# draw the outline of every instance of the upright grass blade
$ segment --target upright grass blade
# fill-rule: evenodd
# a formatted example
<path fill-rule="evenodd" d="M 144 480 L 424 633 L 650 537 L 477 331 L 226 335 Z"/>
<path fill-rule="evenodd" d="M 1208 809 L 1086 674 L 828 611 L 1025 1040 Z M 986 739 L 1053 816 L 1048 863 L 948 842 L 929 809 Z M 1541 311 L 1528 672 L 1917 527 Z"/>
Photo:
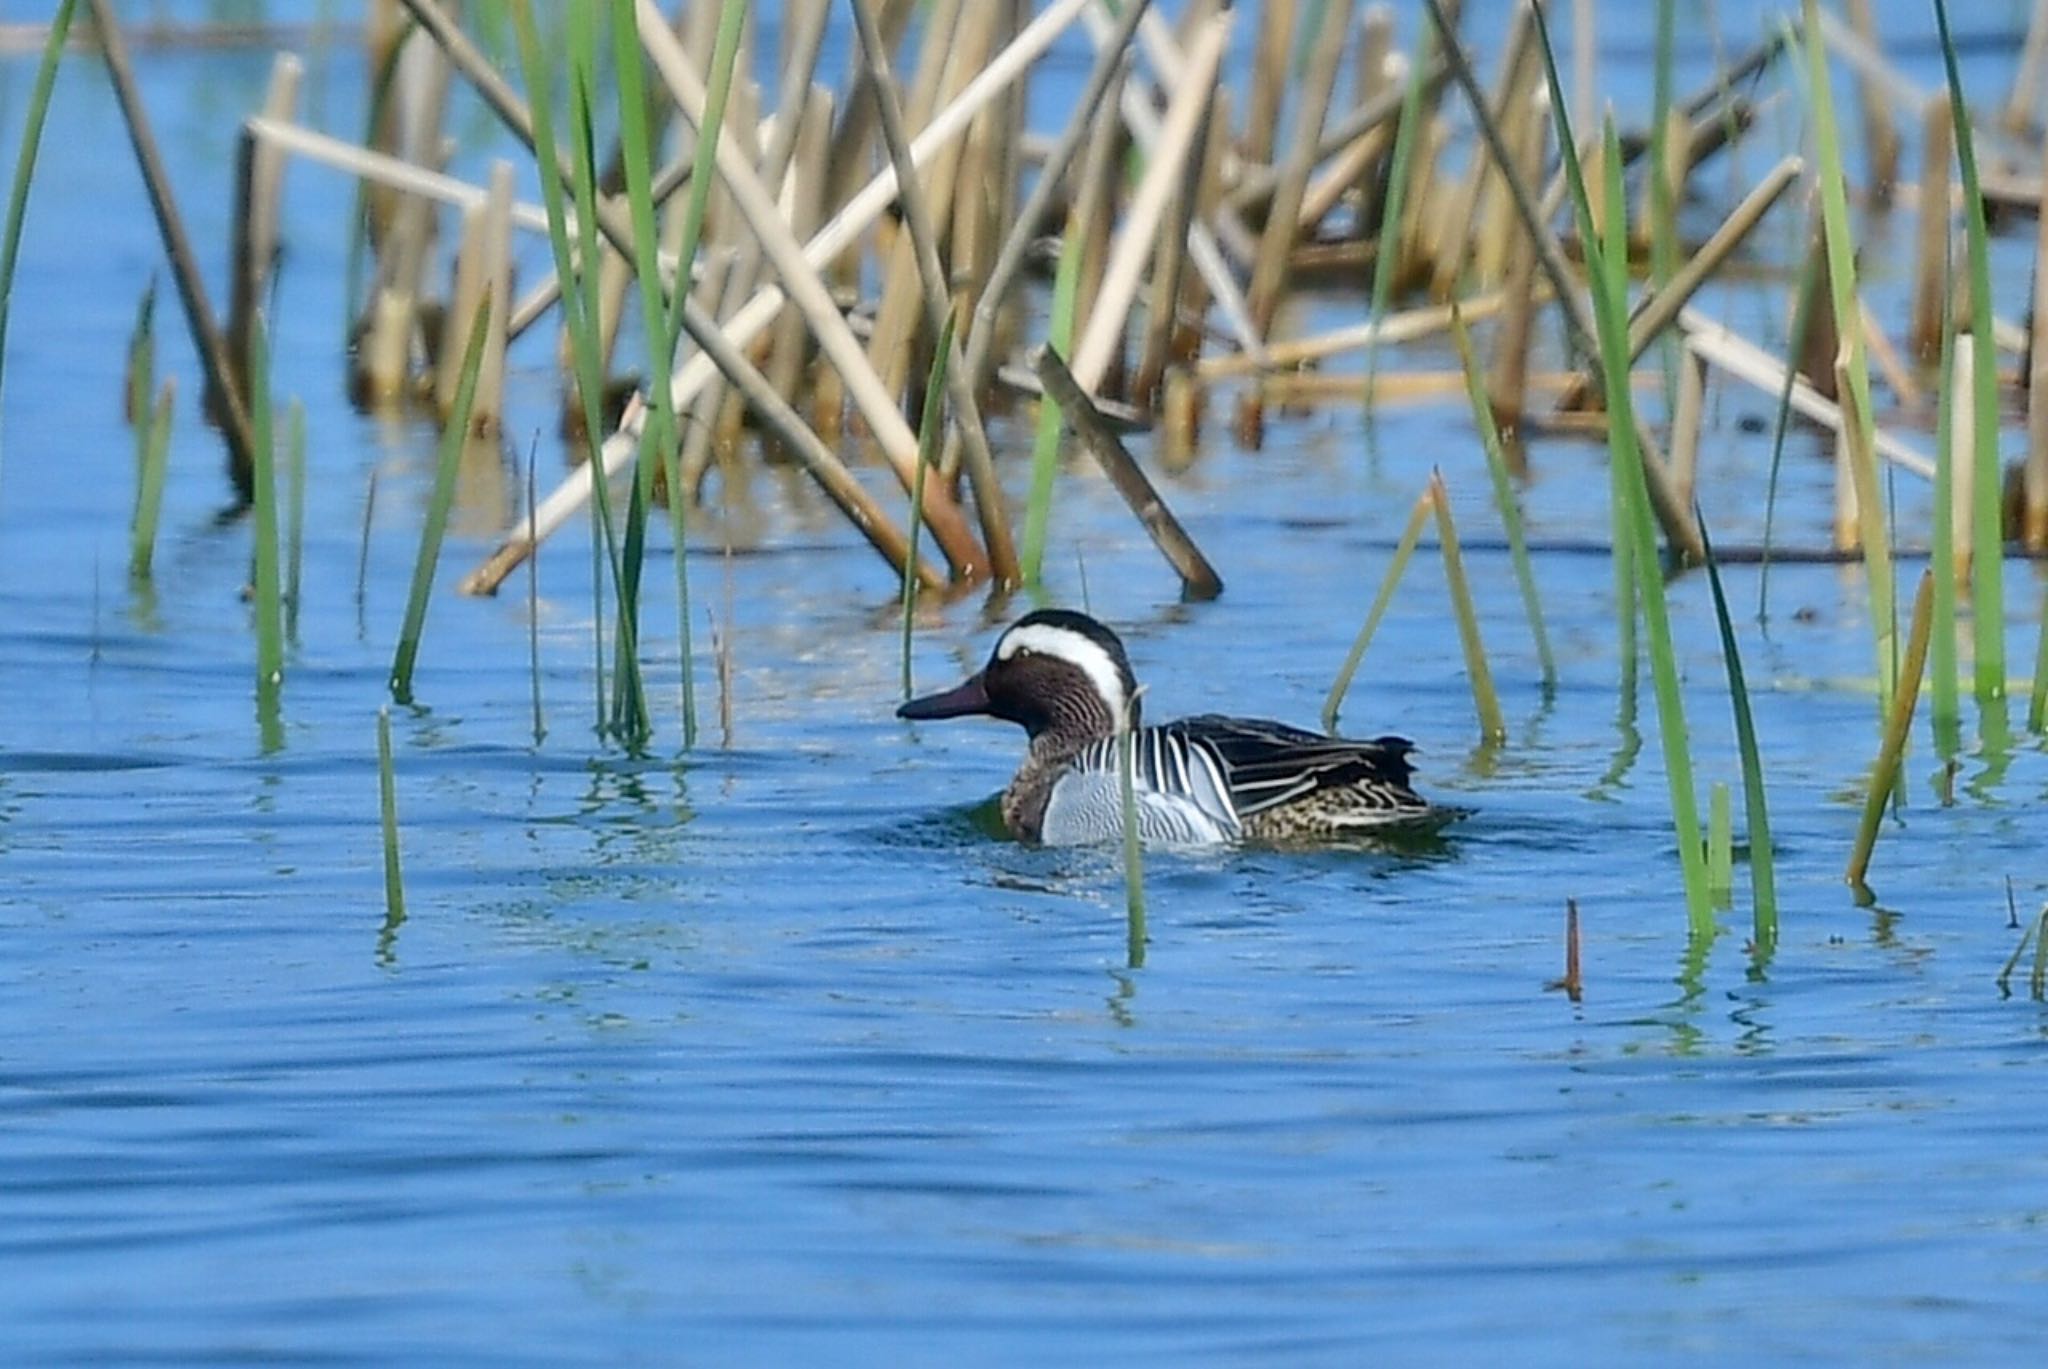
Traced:
<path fill-rule="evenodd" d="M 1954 407 L 1957 401 L 1952 382 L 1957 344 L 1957 331 L 1952 296 L 1952 277 L 1944 276 L 1939 370 L 1937 374 L 1936 469 L 1934 483 L 1930 567 L 1934 575 L 1931 636 L 1930 713 L 1938 751 L 1952 755 L 1959 741 L 1960 721 L 1956 623 L 1958 595 L 1952 514 L 1955 461 L 1972 459 L 1972 454 L 1954 451 Z"/>
<path fill-rule="evenodd" d="M 282 682 L 283 646 L 277 495 L 267 333 L 260 318 L 251 326 L 249 411 L 253 438 L 252 465 L 253 482 L 252 511 L 255 628 L 257 640 L 257 680 L 260 691 L 275 691 Z"/>
<path fill-rule="evenodd" d="M 1325 731 L 1336 732 L 1339 709 L 1368 646 L 1414 551 L 1425 523 L 1430 517 L 1434 501 L 1430 492 L 1426 491 L 1416 501 L 1369 611 L 1326 697 L 1321 717 Z"/>
<path fill-rule="evenodd" d="M 581 264 L 581 325 L 590 331 L 589 362 L 597 393 L 601 396 L 605 377 L 597 334 L 603 317 L 599 267 L 605 251 L 598 233 L 599 172 L 596 145 L 596 92 L 600 83 L 594 6 L 576 4 L 567 8 L 570 87 L 572 193 L 575 204 L 578 260 Z M 644 553 L 644 520 L 636 530 L 634 518 L 645 519 L 644 476 L 636 467 L 623 536 L 617 530 L 607 498 L 600 511 L 608 545 L 613 550 L 616 618 L 614 632 L 616 690 L 609 733 L 628 748 L 640 748 L 652 733 L 640 668 L 638 638 L 641 559 Z M 594 461 L 605 431 L 601 425 L 589 431 Z M 579 374 L 586 415 L 594 404 L 589 386 Z M 644 440 L 636 459 L 643 461 L 647 453 Z M 593 490 L 608 482 L 594 479 Z"/>
<path fill-rule="evenodd" d="M 1439 472 L 1432 471 L 1429 499 L 1434 511 L 1447 585 L 1449 590 L 1483 741 L 1496 742 L 1506 739 L 1507 731 L 1481 638 L 1478 620 L 1463 567 L 1462 554 L 1451 513 L 1448 492 Z"/>
<path fill-rule="evenodd" d="M 1931 567 L 1922 577 L 1915 598 L 1912 621 L 1899 687 L 1893 700 L 1846 873 L 1847 882 L 1859 892 L 1865 891 L 1865 878 L 1886 803 L 1898 781 L 1900 761 L 1909 731 L 1927 653 L 1932 614 L 1932 572 Z"/>
<path fill-rule="evenodd" d="M 1707 856 L 1709 893 L 1716 906 L 1727 906 L 1732 896 L 1733 885 L 1732 822 L 1730 792 L 1726 781 L 1716 780 L 1710 784 Z"/>
<path fill-rule="evenodd" d="M 380 807 L 386 914 L 384 927 L 387 934 L 405 919 L 405 903 L 399 853 L 394 770 L 389 705 L 379 708 L 377 729 Z"/>
<path fill-rule="evenodd" d="M 0 394 L 4 394 L 5 351 L 12 290 L 27 204 L 49 102 L 75 8 L 75 0 L 61 0 L 50 27 L 28 103 L 6 216 L 4 234 L 0 234 Z"/>
<path fill-rule="evenodd" d="M 918 438 L 918 451 L 909 511 L 909 545 L 902 582 L 902 687 L 905 701 L 913 694 L 911 654 L 919 581 L 916 572 L 924 488 L 929 469 L 936 463 L 944 430 L 945 389 L 949 356 L 954 337 L 956 312 L 949 310 L 943 321 L 936 351 L 927 379 Z"/>
<path fill-rule="evenodd" d="M 604 378 L 598 331 L 596 229 L 589 203 L 579 203 L 575 226 L 579 240 L 572 242 L 568 207 L 559 178 L 549 173 L 557 146 L 553 123 L 552 64 L 542 48 L 528 0 L 509 0 L 543 174 L 539 177 L 557 278 L 563 285 L 560 301 L 571 349 L 575 384 L 593 460 L 604 429 L 601 402 Z M 603 636 L 605 581 L 608 575 L 615 591 L 623 580 L 614 537 L 608 480 L 592 480 L 592 578 L 596 729 L 601 736 L 610 732 L 605 683 L 606 665 Z M 577 64 L 594 61 L 594 39 L 590 38 L 587 5 L 568 6 L 569 19 L 583 30 L 580 44 L 571 42 L 572 54 L 581 52 Z M 571 98 L 587 126 L 589 81 L 574 73 L 571 82 L 584 93 Z M 587 149 L 588 136 L 573 140 Z M 578 263 L 589 263 L 591 270 L 579 272 Z M 576 191 L 589 192 L 590 186 L 578 184 Z"/>
<path fill-rule="evenodd" d="M 1759 960 L 1767 958 L 1775 948 L 1778 934 L 1778 913 L 1775 893 L 1774 852 L 1763 771 L 1746 681 L 1725 591 L 1704 520 L 1700 519 L 1701 537 L 1722 646 L 1742 770 L 1748 837 L 1753 916 L 1752 947 Z"/>
<path fill-rule="evenodd" d="M 1044 554 L 1049 530 L 1050 505 L 1057 473 L 1063 418 L 1058 405 L 1047 398 L 1040 400 L 1034 431 L 1031 478 L 1020 550 L 1020 573 L 1028 587 L 1041 584 Z M 1055 275 L 1046 345 L 1064 361 L 1067 357 L 1072 341 L 1083 249 L 1074 216 L 1070 217 Z"/>
<path fill-rule="evenodd" d="M 1143 968 L 1147 936 L 1141 841 L 1139 833 L 1134 781 L 1137 701 L 1142 688 L 1126 704 L 1119 722 L 1118 744 L 1122 839 L 1126 891 L 1127 963 L 1130 969 Z"/>
<path fill-rule="evenodd" d="M 147 436 L 139 475 L 136 505 L 131 537 L 130 576 L 138 580 L 147 580 L 152 574 L 153 556 L 167 478 L 169 440 L 172 428 L 175 387 L 173 380 L 166 378 L 144 426 Z"/>
<path fill-rule="evenodd" d="M 2044 594 L 2039 623 L 2036 657 L 2034 665 L 2027 724 L 2030 731 L 2040 734 L 2048 722 L 2048 594 Z"/>
<path fill-rule="evenodd" d="M 1829 284 L 1846 372 L 1843 421 L 1855 425 L 1849 443 L 1876 656 L 1880 714 L 1888 710 L 1897 667 L 1895 607 L 1890 549 L 1876 475 L 1874 412 L 1856 282 L 1855 245 L 1848 207 L 1845 175 L 1816 0 L 1803 0 L 1803 39 L 1806 48 Z"/>
<path fill-rule="evenodd" d="M 2002 486 L 1998 455 L 1997 379 L 1991 342 L 1993 326 L 1987 231 L 1974 148 L 1974 137 L 1960 79 L 1946 0 L 1935 0 L 1935 11 L 1946 76 L 1965 211 L 1965 233 L 1970 276 L 1971 331 L 1979 356 L 1973 371 L 1974 478 L 1972 520 L 1974 548 L 1971 568 L 1975 657 L 1974 690 L 1981 704 L 2003 698 L 2006 687 L 2002 570 L 2003 534 L 2000 502 Z"/>
<path fill-rule="evenodd" d="M 302 583 L 306 482 L 306 421 L 303 403 L 294 397 L 287 414 L 286 463 L 287 487 L 285 543 L 286 553 L 284 596 L 285 632 L 288 641 L 297 642 Z"/>
<path fill-rule="evenodd" d="M 1538 655 L 1543 687 L 1548 691 L 1556 686 L 1556 668 L 1548 640 L 1520 514 L 1492 408 L 1486 394 L 1485 385 L 1464 321 L 1454 306 L 1451 317 L 1453 334 L 1464 370 L 1468 397 L 1484 451 L 1496 505 L 1500 513 L 1520 594 Z"/>
<path fill-rule="evenodd" d="M 1598 268 L 1592 279 L 1594 309 L 1610 412 L 1608 427 L 1610 454 L 1634 578 L 1634 587 L 1645 627 L 1675 834 L 1677 839 L 1691 938 L 1704 942 L 1715 931 L 1708 892 L 1685 718 L 1641 451 L 1637 443 L 1629 370 L 1630 354 L 1627 326 L 1628 234 L 1619 141 L 1610 117 L 1602 133 L 1607 234 L 1594 233 L 1590 199 L 1574 155 L 1566 163 L 1590 260 L 1593 244 L 1599 244 Z M 1560 103 L 1561 140 L 1569 147 L 1571 134 Z"/>
<path fill-rule="evenodd" d="M 619 87 L 621 148 L 636 251 L 636 264 L 649 357 L 655 438 L 667 487 L 677 586 L 681 697 L 685 746 L 694 746 L 697 728 L 686 556 L 689 493 L 683 490 L 679 456 L 680 430 L 667 383 L 681 322 L 681 300 L 688 287 L 686 269 L 671 296 L 664 300 L 657 257 L 659 237 L 652 195 L 652 140 L 647 125 L 642 60 L 632 0 L 612 0 L 612 22 Z M 694 150 L 692 174 L 678 258 L 686 264 L 695 257 L 715 173 L 715 154 L 727 104 L 746 8 L 739 0 L 724 0 L 713 52 L 703 123 Z"/>
<path fill-rule="evenodd" d="M 1760 621 L 1768 618 L 1768 595 L 1775 523 L 1776 503 L 1785 445 L 1792 415 L 1791 400 L 1799 374 L 1796 367 L 1787 366 L 1780 386 L 1773 426 L 1771 457 L 1766 489 L 1762 554 L 1758 587 L 1757 617 Z M 1793 317 L 1787 344 L 1787 356 L 1802 356 L 1819 294 L 1819 275 L 1811 251 L 1801 254 L 1802 265 L 1797 282 Z"/>
<path fill-rule="evenodd" d="M 465 348 L 454 406 L 442 434 L 434 484 L 421 535 L 405 615 L 390 677 L 390 690 L 397 703 L 412 704 L 412 679 L 440 548 L 443 541 L 462 453 L 469 436 L 470 418 L 485 340 L 488 332 L 489 304 L 486 300 L 478 307 Z"/>

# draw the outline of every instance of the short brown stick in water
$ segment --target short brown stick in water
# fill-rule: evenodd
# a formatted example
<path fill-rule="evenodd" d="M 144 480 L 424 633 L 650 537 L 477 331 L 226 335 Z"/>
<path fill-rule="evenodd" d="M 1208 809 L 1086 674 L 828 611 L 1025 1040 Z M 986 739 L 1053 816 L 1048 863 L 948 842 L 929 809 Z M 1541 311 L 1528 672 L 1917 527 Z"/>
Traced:
<path fill-rule="evenodd" d="M 1068 368 L 1050 348 L 1041 347 L 1034 353 L 1033 366 L 1048 396 L 1060 407 L 1068 423 L 1099 462 L 1108 477 L 1180 577 L 1187 598 L 1214 599 L 1224 586 L 1216 571 L 1160 497 L 1153 485 L 1101 416 Z"/>

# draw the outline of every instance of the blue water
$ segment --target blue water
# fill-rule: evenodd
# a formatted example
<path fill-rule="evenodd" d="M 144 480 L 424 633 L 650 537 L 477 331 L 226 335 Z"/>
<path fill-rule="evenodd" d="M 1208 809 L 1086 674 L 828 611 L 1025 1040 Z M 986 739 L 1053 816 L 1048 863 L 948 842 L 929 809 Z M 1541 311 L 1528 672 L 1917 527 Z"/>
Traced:
<path fill-rule="evenodd" d="M 1461 407 L 1388 406 L 1370 452 L 1351 409 L 1271 414 L 1265 451 L 1236 450 L 1219 396 L 1201 461 L 1163 488 L 1228 581 L 1218 602 L 1189 606 L 1114 496 L 1084 468 L 1061 484 L 1051 584 L 1125 632 L 1154 717 L 1223 708 L 1310 722 L 1432 463 L 1450 478 L 1511 737 L 1482 749 L 1433 553 L 1416 558 L 1345 709 L 1346 728 L 1416 737 L 1425 791 L 1476 810 L 1435 846 L 1385 852 L 1153 854 L 1147 963 L 1127 968 L 1121 867 L 1112 852 L 1031 850 L 988 837 L 972 810 L 1006 778 L 1021 739 L 999 724 L 901 725 L 894 586 L 810 491 L 772 473 L 735 492 L 733 557 L 710 523 L 690 557 L 703 743 L 680 748 L 671 562 L 657 554 L 645 618 L 658 741 L 637 759 L 593 738 L 588 540 L 578 524 L 541 561 L 542 743 L 533 743 L 524 577 L 493 601 L 435 596 L 412 710 L 394 710 L 407 918 L 385 916 L 373 740 L 434 452 L 430 426 L 357 417 L 341 397 L 342 183 L 303 165 L 290 171 L 276 388 L 305 400 L 312 446 L 304 607 L 278 714 L 266 721 L 254 693 L 246 525 L 216 521 L 226 490 L 167 294 L 159 369 L 180 383 L 173 474 L 153 595 L 125 579 L 131 443 L 117 406 L 127 327 L 159 252 L 103 79 L 82 59 L 65 68 L 13 306 L 0 459 L 0 1338 L 9 1360 L 281 1359 L 533 1362 L 1301 1362 L 2029 1360 L 2048 1332 L 2048 1007 L 1993 982 L 2011 948 L 2006 879 L 2023 918 L 2041 906 L 2046 763 L 2016 701 L 2005 744 L 1971 710 L 1950 804 L 1923 728 L 1861 907 L 1840 879 L 1878 732 L 1858 569 L 1778 564 L 1762 628 L 1754 566 L 1729 568 L 1769 774 L 1785 929 L 1767 963 L 1749 955 L 1746 871 L 1711 947 L 1688 947 L 1652 699 L 1621 723 L 1605 556 L 1605 470 L 1592 445 L 1539 438 L 1525 501 L 1562 681 L 1546 697 Z M 256 104 L 267 55 L 172 52 L 149 61 L 149 95 L 209 268 L 225 256 L 230 112 Z M 1701 498 L 1724 545 L 1760 541 L 1767 441 L 1739 425 L 1768 405 L 1719 388 Z M 1738 778 L 1710 599 L 1697 575 L 1672 590 L 1700 783 Z M 921 689 L 971 670 L 1018 604 L 927 607 L 912 664 Z M 443 583 L 489 548 L 522 483 L 488 453 L 468 465 Z M 551 338 L 518 352 L 510 446 L 558 472 Z M 1777 535 L 1792 547 L 1826 542 L 1831 474 L 1803 434 L 1788 459 Z M 2015 561 L 2008 587 L 2016 675 L 2032 652 L 2041 581 Z M 327 54 L 322 124 L 354 127 L 358 59 Z M 1556 993 L 1568 897 L 1584 917 L 1584 1002 Z M 711 626 L 733 650 L 729 737 L 711 659 Z M 1899 479 L 1902 541 L 1925 525 L 1926 493 Z M 356 602 L 356 547 L 375 470 L 366 595 Z M 16 121 L 29 67 L 11 60 L 1 107 Z M 1434 343 L 1399 364 L 1447 365 Z"/>

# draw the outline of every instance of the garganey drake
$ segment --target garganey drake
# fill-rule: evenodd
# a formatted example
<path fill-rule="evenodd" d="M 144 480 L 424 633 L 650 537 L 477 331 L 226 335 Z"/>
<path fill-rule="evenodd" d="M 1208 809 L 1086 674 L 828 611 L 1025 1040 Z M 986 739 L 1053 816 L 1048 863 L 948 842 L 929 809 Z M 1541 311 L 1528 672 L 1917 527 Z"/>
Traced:
<path fill-rule="evenodd" d="M 1137 731 L 1132 787 L 1140 835 L 1153 844 L 1209 844 L 1246 839 L 1283 842 L 1338 837 L 1428 821 L 1446 815 L 1410 789 L 1412 742 L 1392 735 L 1362 742 L 1329 737 L 1273 722 L 1206 714 L 1156 726 L 1138 727 L 1138 688 L 1119 637 L 1088 615 L 1065 610 L 1039 610 L 1020 619 L 1001 635 L 985 667 L 955 689 L 905 702 L 896 715 L 913 721 L 983 714 L 1023 725 L 1029 737 L 1028 756 L 1002 795 L 1001 812 L 1006 828 L 1020 840 L 1061 846 L 1120 838 L 1123 824 L 1117 731 L 1126 708 Z"/>

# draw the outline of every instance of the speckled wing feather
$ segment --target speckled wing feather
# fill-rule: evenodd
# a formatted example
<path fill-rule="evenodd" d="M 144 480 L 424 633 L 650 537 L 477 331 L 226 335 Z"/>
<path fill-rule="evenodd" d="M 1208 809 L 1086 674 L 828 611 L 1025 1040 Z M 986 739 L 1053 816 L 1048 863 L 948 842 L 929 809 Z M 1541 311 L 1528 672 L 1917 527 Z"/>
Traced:
<path fill-rule="evenodd" d="M 1329 790 L 1344 790 L 1348 808 L 1381 811 L 1388 819 L 1428 811 L 1427 802 L 1409 788 L 1413 769 L 1406 757 L 1413 747 L 1410 741 L 1393 735 L 1366 741 L 1333 738 L 1274 722 L 1202 714 L 1157 728 L 1182 740 L 1190 750 L 1212 754 L 1220 768 L 1231 804 L 1239 820 Z"/>

